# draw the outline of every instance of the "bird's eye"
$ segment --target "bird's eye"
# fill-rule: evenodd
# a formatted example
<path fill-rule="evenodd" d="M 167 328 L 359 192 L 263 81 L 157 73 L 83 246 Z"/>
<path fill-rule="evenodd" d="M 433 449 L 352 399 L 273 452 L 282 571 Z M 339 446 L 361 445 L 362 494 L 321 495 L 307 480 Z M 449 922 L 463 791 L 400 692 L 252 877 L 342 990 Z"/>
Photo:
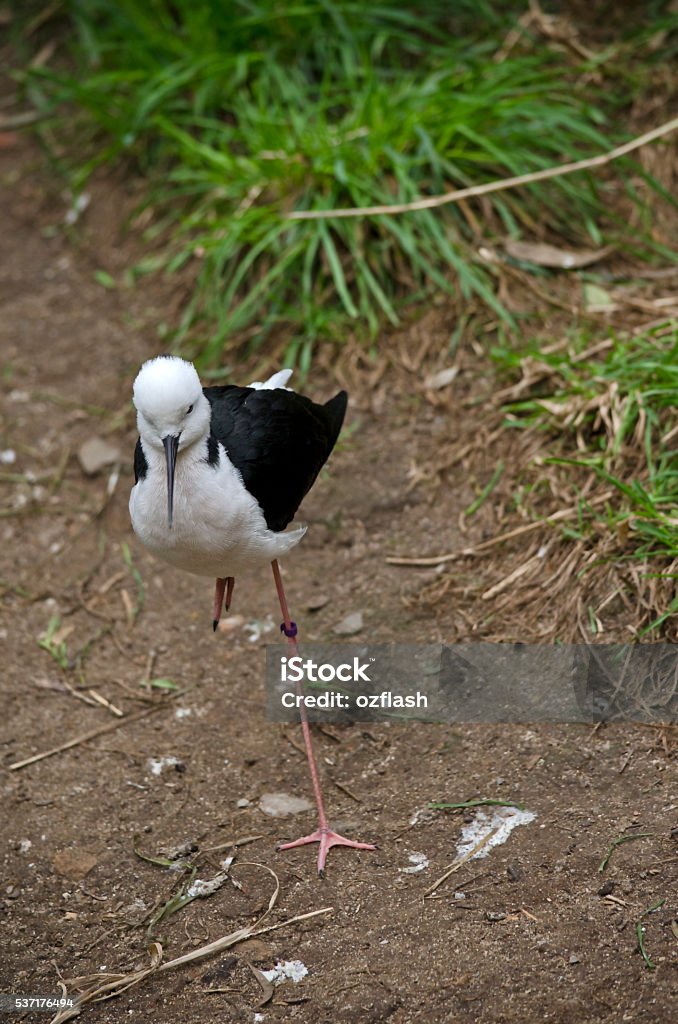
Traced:
<path fill-rule="evenodd" d="M 186 415 L 188 415 L 193 411 L 194 405 L 192 404 L 187 408 L 186 413 Z"/>

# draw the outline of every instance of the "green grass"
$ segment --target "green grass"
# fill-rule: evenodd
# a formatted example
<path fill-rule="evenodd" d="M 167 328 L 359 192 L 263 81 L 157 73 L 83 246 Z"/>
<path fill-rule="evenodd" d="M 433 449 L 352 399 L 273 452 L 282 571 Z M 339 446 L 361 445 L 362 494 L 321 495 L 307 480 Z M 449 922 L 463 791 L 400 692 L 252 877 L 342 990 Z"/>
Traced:
<path fill-rule="evenodd" d="M 678 459 L 676 439 L 678 435 L 678 322 L 669 320 L 636 334 L 612 335 L 603 347 L 585 335 L 576 334 L 570 343 L 549 351 L 538 341 L 519 351 L 505 347 L 493 351 L 497 363 L 514 373 L 521 368 L 534 383 L 528 386 L 526 397 L 506 406 L 512 425 L 532 426 L 548 432 L 553 453 L 546 463 L 571 466 L 575 477 L 577 466 L 594 471 L 604 485 L 613 487 L 616 497 L 597 511 L 588 505 L 578 529 L 583 537 L 592 522 L 605 523 L 606 529 L 627 538 L 629 558 L 640 559 L 678 559 Z"/>
<path fill-rule="evenodd" d="M 136 273 L 161 266 L 170 274 L 184 267 L 196 284 L 177 334 L 206 365 L 217 362 L 227 344 L 245 339 L 254 347 L 274 331 L 289 340 L 286 357 L 306 371 L 318 338 L 345 336 L 347 330 L 373 336 L 384 322 L 397 324 L 407 303 L 444 292 L 462 303 L 479 302 L 493 317 L 511 321 L 496 296 L 493 268 L 477 257 L 478 242 L 498 236 L 551 233 L 572 243 L 611 241 L 638 248 L 610 201 L 619 187 L 584 173 L 494 197 L 484 204 L 362 220 L 289 222 L 288 211 L 401 202 L 463 186 L 530 171 L 599 152 L 628 135 L 617 113 L 643 83 L 625 62 L 623 44 L 603 49 L 586 65 L 575 66 L 565 51 L 528 37 L 500 62 L 492 58 L 524 7 L 524 3 L 442 2 L 394 7 L 333 0 L 304 0 L 288 5 L 270 0 L 150 0 L 71 0 L 63 5 L 66 16 L 67 70 L 33 68 L 25 81 L 33 103 L 56 118 L 41 124 L 42 135 L 77 194 L 97 167 L 125 160 L 148 179 L 145 203 L 153 212 L 145 238 L 153 255 Z M 659 3 L 642 32 L 664 24 Z"/>

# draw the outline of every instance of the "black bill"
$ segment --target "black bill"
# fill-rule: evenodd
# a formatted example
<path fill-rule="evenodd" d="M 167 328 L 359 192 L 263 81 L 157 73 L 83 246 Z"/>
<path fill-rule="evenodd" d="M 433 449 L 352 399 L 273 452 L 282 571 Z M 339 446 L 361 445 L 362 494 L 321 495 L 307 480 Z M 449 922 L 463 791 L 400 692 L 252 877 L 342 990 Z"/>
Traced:
<path fill-rule="evenodd" d="M 170 529 L 172 527 L 173 517 L 173 500 L 176 459 L 179 445 L 180 435 L 173 436 L 169 435 L 162 439 L 165 451 L 167 472 L 168 515 L 168 523 Z"/>

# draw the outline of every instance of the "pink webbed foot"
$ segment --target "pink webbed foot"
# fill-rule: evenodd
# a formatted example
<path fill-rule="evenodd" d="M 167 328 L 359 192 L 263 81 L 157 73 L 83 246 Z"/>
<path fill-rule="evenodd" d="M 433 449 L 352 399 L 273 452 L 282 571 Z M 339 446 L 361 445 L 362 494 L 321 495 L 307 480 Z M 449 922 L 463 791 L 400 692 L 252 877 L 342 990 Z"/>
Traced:
<path fill-rule="evenodd" d="M 322 876 L 324 873 L 326 860 L 329 850 L 334 846 L 345 846 L 353 849 L 375 851 L 376 845 L 354 841 L 340 835 L 326 826 L 321 826 L 314 832 L 295 841 L 278 845 L 276 850 L 281 851 L 319 842 L 319 849 L 317 867 L 318 874 Z"/>

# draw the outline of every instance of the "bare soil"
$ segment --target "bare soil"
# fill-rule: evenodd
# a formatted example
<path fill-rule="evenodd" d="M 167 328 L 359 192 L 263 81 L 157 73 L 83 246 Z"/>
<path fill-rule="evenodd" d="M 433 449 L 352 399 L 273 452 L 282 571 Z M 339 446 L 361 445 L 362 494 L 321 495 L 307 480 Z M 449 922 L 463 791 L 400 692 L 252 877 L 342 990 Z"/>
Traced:
<path fill-rule="evenodd" d="M 155 929 L 166 961 L 259 920 L 279 879 L 279 897 L 264 926 L 327 907 L 331 912 L 237 944 L 223 953 L 148 978 L 115 999 L 83 1008 L 88 1021 L 235 1022 L 572 1022 L 669 1021 L 676 1007 L 678 808 L 671 732 L 635 726 L 365 725 L 317 729 L 315 736 L 332 822 L 356 838 L 379 843 L 377 853 L 331 852 L 324 881 L 316 878 L 314 847 L 276 854 L 276 843 L 314 828 L 312 811 L 277 820 L 258 809 L 263 792 L 311 796 L 297 728 L 270 724 L 264 719 L 264 646 L 278 635 L 275 591 L 268 573 L 237 581 L 233 618 L 212 635 L 210 582 L 178 573 L 149 556 L 131 534 L 127 511 L 135 433 L 129 390 L 140 361 L 163 349 L 156 330 L 180 300 L 163 281 L 124 287 L 121 271 L 136 257 L 139 242 L 123 230 L 135 187 L 126 181 L 99 181 L 81 223 L 69 233 L 62 224 L 68 204 L 35 148 L 17 138 L 0 150 L 0 327 L 3 399 L 1 449 L 16 451 L 16 463 L 2 465 L 2 789 L 4 809 L 0 909 L 4 918 L 1 992 L 54 994 L 59 979 L 131 970 L 148 964 L 148 917 L 177 891 L 182 876 L 148 860 L 189 845 L 200 878 L 212 878 L 235 840 L 232 882 L 172 914 Z M 533 548 L 534 536 L 497 549 L 492 559 L 461 560 L 447 573 L 389 565 L 389 554 L 435 554 L 478 543 L 523 523 L 507 502 L 525 467 L 521 437 L 502 431 L 492 396 L 498 385 L 483 353 L 467 347 L 454 384 L 436 393 L 422 387 L 428 373 L 445 365 L 455 314 L 442 305 L 386 341 L 390 359 L 367 359 L 350 347 L 319 367 L 305 389 L 318 399 L 347 383 L 352 391 L 349 431 L 301 511 L 309 534 L 284 566 L 290 604 L 305 638 L 324 640 L 347 614 L 360 610 L 373 641 L 554 638 L 549 587 L 525 610 L 506 586 L 487 596 Z M 467 862 L 427 899 L 425 893 L 454 859 L 464 816 L 427 810 L 429 801 L 464 801 L 480 797 L 516 801 L 537 815 L 485 858 Z M 75 453 L 94 435 L 120 448 L 120 475 L 84 476 Z M 299 959 L 309 975 L 266 992 L 252 969 Z M 501 458 L 506 466 L 501 488 L 467 524 L 460 515 Z M 8 766 L 103 726 L 118 727 L 16 771 Z M 273 345 L 260 362 L 231 374 L 243 384 L 259 369 L 278 369 Z M 644 919 L 649 968 L 640 954 L 635 924 L 661 899 L 667 902 Z M 650 834 L 616 847 L 604 873 L 598 869 L 615 838 L 632 832 Z M 625 637 L 623 603 L 608 622 L 608 639 Z M 172 680 L 179 691 L 143 688 L 147 678 Z M 425 853 L 429 867 L 407 874 L 412 853 Z M 51 652 L 38 645 L 51 621 L 57 632 Z M 550 553 L 544 572 L 556 572 L 566 546 Z M 120 287 L 106 289 L 94 275 L 109 272 Z M 154 775 L 150 759 L 176 758 Z"/>

